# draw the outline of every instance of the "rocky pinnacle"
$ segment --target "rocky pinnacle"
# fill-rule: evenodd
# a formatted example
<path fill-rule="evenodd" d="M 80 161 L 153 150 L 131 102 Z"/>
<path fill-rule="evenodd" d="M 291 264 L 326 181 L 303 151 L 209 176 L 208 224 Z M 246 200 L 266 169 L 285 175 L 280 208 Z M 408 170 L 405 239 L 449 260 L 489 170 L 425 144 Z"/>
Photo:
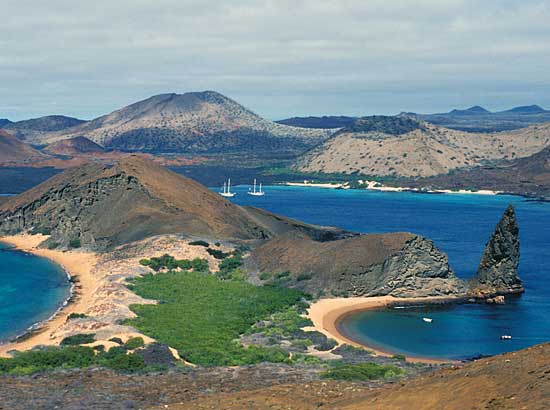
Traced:
<path fill-rule="evenodd" d="M 522 283 L 518 275 L 518 269 L 520 253 L 519 233 L 519 229 L 513 205 L 509 205 L 487 243 L 478 268 L 477 277 L 477 281 L 480 286 L 493 293 L 518 293 L 523 291 Z"/>

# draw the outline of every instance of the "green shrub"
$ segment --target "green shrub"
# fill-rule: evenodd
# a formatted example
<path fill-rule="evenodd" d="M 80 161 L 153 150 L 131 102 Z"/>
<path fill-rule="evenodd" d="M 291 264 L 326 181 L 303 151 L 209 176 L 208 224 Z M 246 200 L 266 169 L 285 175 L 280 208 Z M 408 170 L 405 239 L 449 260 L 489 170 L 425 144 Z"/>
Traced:
<path fill-rule="evenodd" d="M 327 370 L 321 374 L 321 377 L 329 379 L 340 380 L 354 380 L 361 381 L 393 378 L 401 375 L 405 372 L 396 366 L 390 365 L 380 365 L 373 363 L 362 363 L 358 364 L 340 364 Z"/>
<path fill-rule="evenodd" d="M 112 337 L 114 338 L 110 338 L 109 341 L 116 343 L 120 345 L 124 344 L 123 343 L 122 339 L 118 337 Z"/>
<path fill-rule="evenodd" d="M 303 281 L 312 279 L 313 275 L 310 273 L 301 273 L 303 274 L 299 274 L 296 279 L 298 281 Z"/>
<path fill-rule="evenodd" d="M 191 261 L 191 266 L 194 272 L 203 272 L 208 271 L 209 267 L 208 261 L 205 259 L 200 258 L 196 258 Z"/>
<path fill-rule="evenodd" d="M 273 274 L 270 272 L 264 272 L 260 273 L 259 277 L 262 281 L 266 281 L 270 279 L 272 279 L 271 278 Z"/>
<path fill-rule="evenodd" d="M 86 314 L 82 313 L 73 313 L 75 312 L 68 314 L 68 317 L 69 321 L 70 319 L 87 318 L 88 316 Z"/>
<path fill-rule="evenodd" d="M 92 343 L 95 341 L 95 334 L 74 334 L 76 335 L 69 336 L 64 338 L 61 342 L 61 346 L 78 345 Z"/>
<path fill-rule="evenodd" d="M 202 246 L 206 248 L 208 248 L 210 246 L 208 242 L 202 240 L 199 240 L 191 242 L 190 241 L 189 245 L 196 246 Z"/>
<path fill-rule="evenodd" d="M 213 249 L 210 248 L 206 249 L 206 251 L 215 258 L 220 260 L 223 259 L 227 258 L 230 254 L 217 249 Z"/>
<path fill-rule="evenodd" d="M 129 350 L 133 350 L 137 348 L 142 347 L 144 346 L 144 342 L 143 338 L 139 337 L 132 337 L 134 338 L 130 338 L 124 345 L 125 348 Z"/>
<path fill-rule="evenodd" d="M 406 361 L 406 356 L 402 354 L 394 354 L 392 357 L 393 359 L 401 361 Z"/>
<path fill-rule="evenodd" d="M 72 239 L 71 241 L 70 239 L 69 246 L 71 248 L 80 248 L 81 246 L 81 240 L 79 239 Z"/>
<path fill-rule="evenodd" d="M 60 244 L 57 242 L 50 242 L 47 247 L 48 247 L 49 250 L 52 250 L 58 248 Z"/>
<path fill-rule="evenodd" d="M 240 365 L 256 363 L 263 361 L 283 362 L 288 360 L 288 353 L 281 349 L 252 346 L 245 348 L 235 340 L 261 319 L 292 306 L 302 298 L 302 293 L 298 290 L 267 287 L 257 287 L 245 282 L 235 281 L 223 281 L 212 275 L 205 275 L 198 272 L 168 272 L 155 275 L 149 275 L 134 279 L 132 290 L 144 298 L 164 301 L 164 304 L 148 305 L 132 305 L 131 310 L 138 316 L 126 322 L 162 343 L 176 348 L 182 357 L 193 363 L 206 366 L 217 365 Z"/>

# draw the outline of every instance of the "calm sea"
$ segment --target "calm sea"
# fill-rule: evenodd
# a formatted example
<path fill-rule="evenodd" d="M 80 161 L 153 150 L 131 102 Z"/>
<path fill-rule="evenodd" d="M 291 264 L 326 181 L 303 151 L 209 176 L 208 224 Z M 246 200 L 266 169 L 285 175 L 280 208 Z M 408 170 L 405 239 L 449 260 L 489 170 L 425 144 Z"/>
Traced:
<path fill-rule="evenodd" d="M 259 206 L 268 210 L 311 223 L 336 226 L 362 232 L 378 232 L 409 231 L 424 235 L 434 240 L 437 246 L 448 254 L 451 265 L 459 277 L 468 278 L 475 274 L 485 244 L 509 202 L 515 204 L 520 228 L 521 253 L 520 272 L 526 291 L 521 297 L 508 299 L 505 305 L 494 306 L 477 304 L 370 311 L 350 316 L 342 325 L 342 329 L 353 339 L 397 353 L 438 358 L 468 358 L 514 350 L 550 340 L 550 203 L 531 202 L 517 196 L 443 195 L 408 193 L 388 193 L 368 191 L 274 186 L 268 186 L 264 197 L 246 196 L 247 186 L 238 186 L 233 201 L 238 204 Z M 501 341 L 500 336 L 506 334 L 513 335 L 511 340 Z M 423 321 L 424 316 L 434 320 L 429 324 Z"/>
<path fill-rule="evenodd" d="M 70 284 L 64 271 L 57 265 L 46 259 L 22 252 L 9 249 L 6 245 L 0 243 L 0 341 L 6 341 L 25 332 L 31 326 L 50 317 L 60 307 L 70 294 Z"/>

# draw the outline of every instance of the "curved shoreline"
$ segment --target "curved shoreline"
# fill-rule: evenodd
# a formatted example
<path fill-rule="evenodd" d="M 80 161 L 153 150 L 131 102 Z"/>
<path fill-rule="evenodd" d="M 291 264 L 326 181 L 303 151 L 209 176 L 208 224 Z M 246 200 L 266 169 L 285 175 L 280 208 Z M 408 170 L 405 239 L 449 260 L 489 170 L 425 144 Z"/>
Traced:
<path fill-rule="evenodd" d="M 13 338 L 9 341 L 0 344 L 0 357 L 7 357 L 10 350 L 27 350 L 37 345 L 53 345 L 58 343 L 59 335 L 54 334 L 66 321 L 69 313 L 77 313 L 86 309 L 89 295 L 93 293 L 98 280 L 93 276 L 92 271 L 98 259 L 96 255 L 92 253 L 69 251 L 68 252 L 37 248 L 48 237 L 41 235 L 34 235 L 20 234 L 20 235 L 0 237 L 0 241 L 13 247 L 13 249 L 49 259 L 60 266 L 67 275 L 71 284 L 70 295 L 56 311 L 48 318 L 36 323 L 30 327 L 22 334 Z"/>
<path fill-rule="evenodd" d="M 394 305 L 413 305 L 421 303 L 431 304 L 454 303 L 462 301 L 463 297 L 451 297 L 447 296 L 435 297 L 407 298 L 398 298 L 390 296 L 379 296 L 375 297 L 361 297 L 321 299 L 311 305 L 308 311 L 308 318 L 312 321 L 313 325 L 309 330 L 316 330 L 335 340 L 339 345 L 346 344 L 357 347 L 365 348 L 372 351 L 377 355 L 390 357 L 395 354 L 376 347 L 359 343 L 351 339 L 341 331 L 339 324 L 344 318 L 352 314 L 363 311 L 388 307 Z M 407 361 L 411 362 L 439 364 L 444 363 L 457 362 L 451 359 L 447 360 L 405 355 Z"/>

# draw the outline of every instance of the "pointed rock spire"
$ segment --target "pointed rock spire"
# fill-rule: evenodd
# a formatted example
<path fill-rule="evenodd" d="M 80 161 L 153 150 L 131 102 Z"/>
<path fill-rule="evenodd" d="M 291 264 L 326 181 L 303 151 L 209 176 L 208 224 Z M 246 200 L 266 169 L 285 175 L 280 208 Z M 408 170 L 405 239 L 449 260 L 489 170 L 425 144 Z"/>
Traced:
<path fill-rule="evenodd" d="M 484 293 L 498 294 L 523 292 L 522 283 L 518 275 L 518 269 L 520 253 L 519 229 L 513 205 L 509 205 L 503 215 L 486 245 L 484 252 L 479 265 L 477 274 L 476 287 Z"/>

